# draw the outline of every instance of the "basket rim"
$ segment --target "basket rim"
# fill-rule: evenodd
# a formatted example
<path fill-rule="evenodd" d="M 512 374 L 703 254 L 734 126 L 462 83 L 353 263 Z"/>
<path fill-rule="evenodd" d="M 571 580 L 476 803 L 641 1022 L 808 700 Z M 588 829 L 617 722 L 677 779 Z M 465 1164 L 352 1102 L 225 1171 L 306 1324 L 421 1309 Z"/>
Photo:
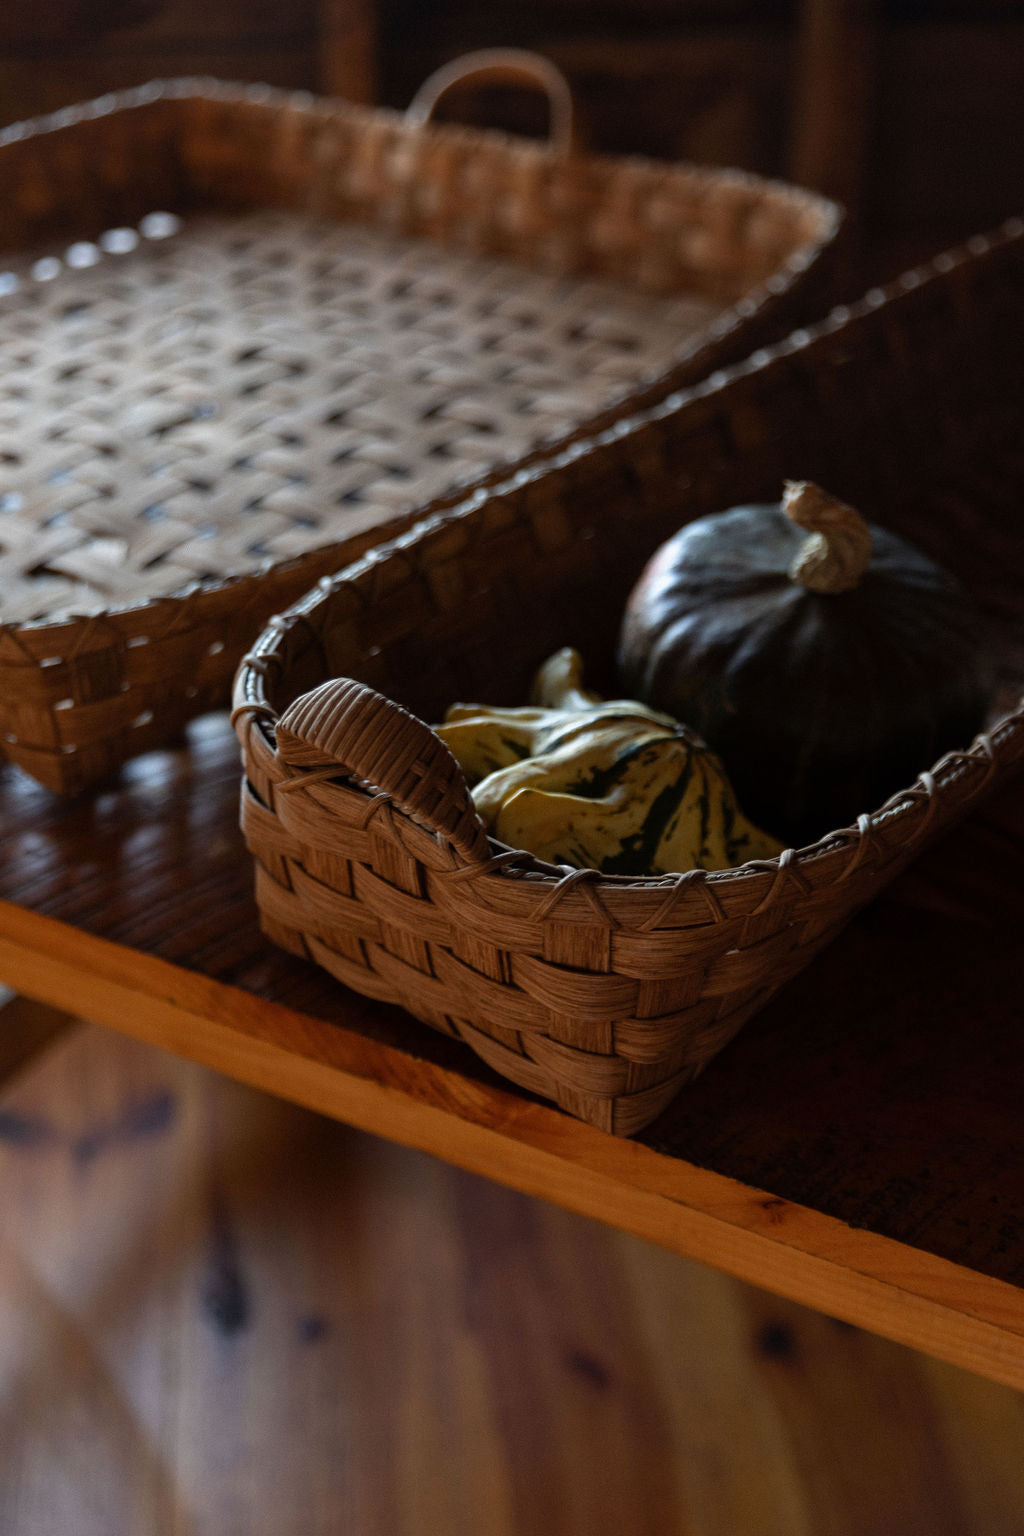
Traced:
<path fill-rule="evenodd" d="M 695 881 L 724 884 L 766 873 L 781 875 L 796 865 L 812 862 L 866 843 L 877 828 L 893 825 L 946 793 L 967 774 L 981 768 L 984 778 L 970 791 L 969 800 L 979 797 L 998 768 L 998 754 L 1017 737 L 1024 739 L 1024 694 L 1015 708 L 1002 715 L 990 728 L 977 734 L 969 747 L 946 752 L 910 784 L 893 792 L 881 805 L 859 816 L 856 824 L 830 829 L 811 843 L 786 848 L 772 858 L 751 859 L 738 866 L 714 870 L 697 869 L 654 875 L 611 875 L 595 869 L 552 864 L 523 849 L 516 849 L 487 833 L 492 855 L 506 860 L 493 872 L 518 879 L 543 877 L 546 883 L 556 884 L 588 877 L 602 888 L 619 890 L 654 889 L 670 890 Z M 251 652 L 242 662 L 236 687 L 234 715 L 245 723 L 236 726 L 244 754 L 248 751 L 246 732 L 251 729 L 259 731 L 268 749 L 276 756 L 273 711 L 264 698 L 246 688 L 248 676 L 262 677 L 262 670 L 251 663 L 260 659 Z M 346 787 L 365 793 L 369 802 L 375 794 L 339 767 L 338 777 L 345 779 Z M 1010 770 L 1022 771 L 1024 764 L 1015 763 Z M 302 769 L 288 777 L 302 777 Z"/>
<path fill-rule="evenodd" d="M 662 174 L 682 174 L 698 184 L 752 188 L 776 201 L 817 214 L 819 231 L 796 248 L 770 276 L 723 309 L 707 329 L 675 353 L 667 366 L 649 371 L 574 428 L 556 430 L 539 439 L 527 453 L 495 462 L 491 470 L 457 479 L 429 501 L 381 519 L 380 534 L 452 507 L 479 488 L 495 488 L 518 470 L 551 459 L 580 439 L 588 441 L 612 419 L 634 414 L 646 395 L 677 368 L 693 364 L 779 300 L 783 299 L 837 237 L 845 217 L 841 204 L 807 188 L 740 169 L 634 155 L 585 154 L 578 157 L 599 169 L 628 168 Z M 418 139 L 490 145 L 538 162 L 562 159 L 549 143 L 491 129 L 434 121 L 422 126 L 409 123 L 401 109 L 355 103 L 303 90 L 203 76 L 158 77 L 0 128 L 0 148 L 61 132 L 100 118 L 119 115 L 160 102 L 268 106 L 310 113 L 324 120 L 387 121 Z M 312 545 L 300 554 L 266 559 L 253 569 L 193 580 L 154 596 L 69 610 L 58 615 L 5 623 L 0 614 L 0 640 L 30 636 L 37 642 L 51 635 L 58 647 L 61 635 L 85 625 L 110 622 L 115 630 L 164 603 L 189 604 L 238 587 L 255 589 L 261 582 L 298 570 L 311 555 L 322 559 L 351 542 L 346 537 Z M 38 665 L 35 654 L 25 652 L 26 663 Z"/>
<path fill-rule="evenodd" d="M 570 465 L 597 445 L 635 434 L 648 424 L 669 417 L 690 401 L 713 394 L 739 378 L 764 371 L 777 361 L 866 315 L 1000 246 L 1024 237 L 1024 216 L 1012 216 L 987 235 L 976 235 L 868 292 L 856 302 L 836 306 L 821 320 L 738 362 L 591 437 L 578 441 L 544 463 L 525 467 L 507 481 L 479 490 L 457 506 L 433 513 L 394 538 L 382 542 L 332 576 L 325 577 L 281 614 L 272 618 L 238 667 L 234 688 L 235 715 L 246 717 L 237 727 L 245 755 L 247 731 L 257 729 L 268 749 L 276 754 L 273 711 L 263 691 L 265 667 L 286 633 L 330 597 L 333 591 L 445 526 L 470 518 L 492 497 L 496 499 Z M 893 825 L 980 768 L 984 776 L 968 797 L 975 800 L 999 767 L 998 757 L 1013 743 L 1024 739 L 1024 696 L 963 749 L 947 752 L 914 780 L 859 817 L 856 825 L 831 829 L 813 842 L 785 850 L 773 859 L 751 860 L 729 869 L 654 876 L 610 875 L 549 864 L 522 850 L 512 850 L 492 837 L 494 851 L 520 853 L 522 862 L 506 866 L 509 874 L 543 876 L 556 881 L 589 873 L 595 884 L 611 889 L 666 888 L 697 877 L 721 885 L 768 871 L 780 876 L 793 867 L 862 844 L 876 828 Z"/>
<path fill-rule="evenodd" d="M 435 138 L 442 142 L 462 139 L 472 144 L 483 141 L 538 160 L 561 160 L 548 141 L 520 136 L 505 130 L 432 120 L 423 126 L 407 120 L 405 110 L 384 105 L 368 105 L 308 90 L 201 75 L 155 76 L 138 85 L 124 87 L 0 127 L 0 146 L 69 128 L 96 118 L 115 115 L 160 101 L 203 101 L 245 105 L 288 107 L 324 116 L 370 121 L 388 121 L 414 136 Z M 577 157 L 602 168 L 633 167 L 659 173 L 682 173 L 695 182 L 753 187 L 771 193 L 775 198 L 816 210 L 833 234 L 845 213 L 841 204 L 824 194 L 778 177 L 766 177 L 748 169 L 636 154 L 616 154 L 584 150 Z"/>

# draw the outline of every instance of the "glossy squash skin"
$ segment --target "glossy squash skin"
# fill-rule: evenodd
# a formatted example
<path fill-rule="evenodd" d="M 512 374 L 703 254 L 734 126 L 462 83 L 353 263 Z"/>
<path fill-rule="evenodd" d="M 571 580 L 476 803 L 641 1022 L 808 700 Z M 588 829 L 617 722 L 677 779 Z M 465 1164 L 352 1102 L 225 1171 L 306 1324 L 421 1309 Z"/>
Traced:
<path fill-rule="evenodd" d="M 798 847 L 850 823 L 914 780 L 947 750 L 966 747 L 983 725 L 994 682 L 982 622 L 974 605 L 954 577 L 892 533 L 873 525 L 870 563 L 856 586 L 840 592 L 811 591 L 789 574 L 808 534 L 789 519 L 779 503 L 738 507 L 688 524 L 653 556 L 628 601 L 618 649 L 620 680 L 626 692 L 691 725 L 721 757 L 741 803 L 754 822 Z"/>

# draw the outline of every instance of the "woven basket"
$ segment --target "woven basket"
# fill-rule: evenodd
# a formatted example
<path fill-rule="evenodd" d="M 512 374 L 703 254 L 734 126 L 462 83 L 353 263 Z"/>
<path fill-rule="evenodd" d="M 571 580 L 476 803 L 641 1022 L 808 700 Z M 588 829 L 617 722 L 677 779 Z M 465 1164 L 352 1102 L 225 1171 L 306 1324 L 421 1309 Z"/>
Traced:
<path fill-rule="evenodd" d="M 0 132 L 0 247 L 11 252 L 0 291 L 0 751 L 54 790 L 77 791 L 136 753 L 170 740 L 190 715 L 227 701 L 237 660 L 269 614 L 370 544 L 439 506 L 699 375 L 820 304 L 839 217 L 824 199 L 735 173 L 582 156 L 572 150 L 568 91 L 549 65 L 514 54 L 510 66 L 550 91 L 556 144 L 535 144 L 492 133 L 426 125 L 445 76 L 404 116 L 271 91 L 190 81 L 155 84 Z"/>
<path fill-rule="evenodd" d="M 999 641 L 1004 698 L 1016 701 L 1024 674 L 1020 620 L 1023 567 L 1020 337 L 1024 334 L 1024 223 L 1016 221 L 992 240 L 976 241 L 764 355 L 429 521 L 327 580 L 268 628 L 236 677 L 235 719 L 246 763 L 241 822 L 254 859 L 261 920 L 269 937 L 361 992 L 393 1002 L 471 1046 L 500 1073 L 590 1122 L 620 1134 L 640 1130 L 754 1012 L 910 860 L 1024 759 L 1024 714 L 1011 711 L 878 808 L 809 847 L 727 872 L 639 880 L 552 868 L 488 841 L 454 760 L 428 725 L 452 700 L 522 700 L 534 667 L 560 644 L 575 644 L 597 669 L 608 667 L 624 599 L 644 560 L 681 522 L 743 500 L 777 498 L 784 477 L 812 477 L 904 534 L 960 574 L 986 605 Z"/>
<path fill-rule="evenodd" d="M 1016 220 L 991 241 L 979 240 L 724 375 L 412 530 L 326 581 L 268 627 L 235 679 L 235 719 L 245 761 L 242 825 L 255 861 L 257 897 L 266 934 L 358 991 L 393 1002 L 466 1043 L 508 1079 L 615 1133 L 640 1130 L 739 1028 L 922 848 L 1024 760 L 1024 715 L 1011 709 L 1024 680 L 1021 400 L 1020 339 L 1024 332 L 1024 222 Z M 812 477 L 909 537 L 963 577 L 989 611 L 1001 661 L 1006 712 L 977 740 L 926 769 L 914 784 L 812 846 L 728 872 L 635 880 L 549 867 L 487 841 L 454 761 L 428 726 L 453 699 L 505 702 L 523 698 L 534 667 L 560 644 L 575 644 L 595 667 L 609 663 L 624 598 L 647 555 L 683 521 L 742 500 L 773 498 L 785 476 Z"/>

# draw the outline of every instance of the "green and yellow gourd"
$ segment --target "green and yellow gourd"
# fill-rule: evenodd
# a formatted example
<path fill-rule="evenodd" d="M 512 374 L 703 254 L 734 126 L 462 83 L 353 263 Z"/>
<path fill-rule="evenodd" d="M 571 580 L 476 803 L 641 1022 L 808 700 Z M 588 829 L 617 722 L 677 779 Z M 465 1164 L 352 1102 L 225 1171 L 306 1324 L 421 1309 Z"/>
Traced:
<path fill-rule="evenodd" d="M 437 729 L 464 771 L 481 819 L 495 838 L 551 863 L 597 869 L 607 874 L 640 875 L 732 867 L 752 858 L 774 857 L 783 846 L 749 822 L 740 810 L 719 760 L 694 733 L 669 717 L 633 700 L 605 700 L 581 688 L 582 662 L 577 652 L 567 648 L 550 657 L 535 678 L 533 704 L 517 709 L 455 704 Z"/>

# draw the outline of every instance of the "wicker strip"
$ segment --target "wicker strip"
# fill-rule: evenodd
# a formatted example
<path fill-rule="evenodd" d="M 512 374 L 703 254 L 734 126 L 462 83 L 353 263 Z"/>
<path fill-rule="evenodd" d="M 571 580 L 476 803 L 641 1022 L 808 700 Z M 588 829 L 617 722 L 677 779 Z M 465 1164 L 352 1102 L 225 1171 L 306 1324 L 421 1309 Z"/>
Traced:
<path fill-rule="evenodd" d="M 0 279 L 0 751 L 54 789 L 79 790 L 134 754 L 170 740 L 192 714 L 226 702 L 237 661 L 269 615 L 382 536 L 651 399 L 656 399 L 787 324 L 829 278 L 838 210 L 812 195 L 736 174 L 590 157 L 471 130 L 423 126 L 423 119 L 218 82 L 161 82 L 0 132 L 5 191 L 0 240 L 11 253 Z"/>

